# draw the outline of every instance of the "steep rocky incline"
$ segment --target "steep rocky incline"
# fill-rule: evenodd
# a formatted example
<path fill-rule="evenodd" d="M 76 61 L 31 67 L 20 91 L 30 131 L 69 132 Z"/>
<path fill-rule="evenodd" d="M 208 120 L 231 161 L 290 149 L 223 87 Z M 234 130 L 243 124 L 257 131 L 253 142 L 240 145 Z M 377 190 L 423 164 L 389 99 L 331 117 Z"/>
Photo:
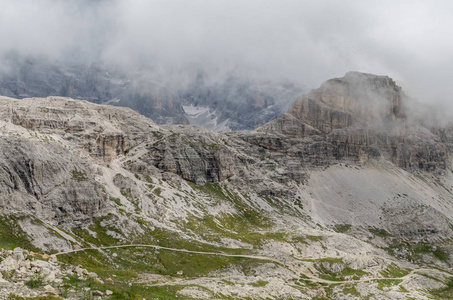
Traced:
<path fill-rule="evenodd" d="M 32 212 L 39 218 L 50 220 L 57 220 L 63 215 L 68 215 L 76 219 L 86 216 L 92 216 L 106 206 L 106 196 L 102 194 L 101 185 L 93 179 L 92 172 L 89 165 L 78 157 L 67 152 L 65 148 L 59 145 L 33 141 L 16 137 L 2 137 L 0 141 L 0 146 L 2 150 L 0 154 L 0 207 L 3 213 L 27 211 Z"/>
<path fill-rule="evenodd" d="M 147 140 L 147 132 L 156 126 L 149 120 L 128 109 L 118 109 L 111 107 L 103 107 L 76 100 L 57 98 L 16 100 L 8 98 L 0 98 L 0 127 L 1 137 L 0 170 L 1 208 L 5 212 L 29 210 L 39 218 L 50 220 L 58 220 L 62 217 L 68 217 L 73 221 L 83 221 L 97 213 L 107 206 L 107 198 L 101 184 L 94 179 L 99 170 L 87 159 L 86 155 L 108 162 Z"/>

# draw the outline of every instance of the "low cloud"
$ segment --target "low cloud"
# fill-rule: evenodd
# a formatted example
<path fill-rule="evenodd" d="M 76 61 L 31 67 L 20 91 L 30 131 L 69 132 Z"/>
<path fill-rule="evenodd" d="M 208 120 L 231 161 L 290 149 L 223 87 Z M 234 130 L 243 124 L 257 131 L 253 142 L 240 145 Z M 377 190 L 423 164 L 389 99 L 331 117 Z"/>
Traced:
<path fill-rule="evenodd" d="M 194 65 L 204 68 L 214 78 L 233 73 L 243 76 L 271 79 L 287 78 L 314 89 L 327 79 L 344 75 L 348 71 L 353 70 L 391 76 L 411 95 L 425 102 L 450 103 L 453 92 L 451 81 L 453 71 L 453 42 L 452 38 L 453 21 L 449 15 L 453 8 L 452 1 L 421 2 L 409 1 L 383 1 L 375 2 L 353 1 L 289 1 L 252 0 L 248 1 L 228 0 L 159 1 L 149 0 L 68 0 L 0 0 L 0 58 L 16 53 L 25 57 L 41 57 L 69 64 L 88 64 L 101 60 L 109 64 L 117 64 L 133 72 L 143 67 L 152 68 L 163 76 L 177 73 Z M 0 60 L 0 69 L 7 69 L 6 63 Z"/>

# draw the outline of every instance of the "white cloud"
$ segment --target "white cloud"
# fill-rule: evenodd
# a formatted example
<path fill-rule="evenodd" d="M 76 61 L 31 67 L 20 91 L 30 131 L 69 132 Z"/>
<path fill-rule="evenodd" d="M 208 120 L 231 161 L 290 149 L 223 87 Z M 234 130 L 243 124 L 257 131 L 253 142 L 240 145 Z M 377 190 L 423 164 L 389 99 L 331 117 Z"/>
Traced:
<path fill-rule="evenodd" d="M 247 74 L 269 77 L 288 77 L 314 87 L 330 77 L 341 76 L 349 70 L 353 70 L 388 75 L 394 78 L 415 96 L 430 100 L 449 100 L 452 94 L 453 46 L 453 20 L 449 15 L 453 8 L 451 1 L 355 1 L 227 0 L 158 1 L 154 0 L 70 0 L 0 0 L 0 55 L 15 50 L 27 55 L 40 55 L 72 63 L 83 62 L 87 63 L 99 59 L 109 60 L 134 68 L 143 64 L 156 66 L 162 69 L 177 69 L 192 63 L 203 64 L 214 70 L 234 69 Z"/>

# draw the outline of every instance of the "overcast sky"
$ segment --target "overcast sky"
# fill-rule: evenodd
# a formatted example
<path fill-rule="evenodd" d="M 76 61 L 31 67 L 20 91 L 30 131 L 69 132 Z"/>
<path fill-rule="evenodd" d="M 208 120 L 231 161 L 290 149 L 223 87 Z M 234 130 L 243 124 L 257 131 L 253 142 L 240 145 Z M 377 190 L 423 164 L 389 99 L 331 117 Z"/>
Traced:
<path fill-rule="evenodd" d="M 213 69 L 224 70 L 234 69 L 252 76 L 258 75 L 273 79 L 286 77 L 314 88 L 327 79 L 342 76 L 348 71 L 353 70 L 391 76 L 411 95 L 426 101 L 450 101 L 453 90 L 453 1 L 343 1 L 237 0 L 64 0 L 0 0 L 0 56 L 14 51 L 33 56 L 45 56 L 72 64 L 87 63 L 101 59 L 118 63 L 134 68 L 143 64 L 176 69 L 181 68 L 193 63 L 206 65 Z"/>

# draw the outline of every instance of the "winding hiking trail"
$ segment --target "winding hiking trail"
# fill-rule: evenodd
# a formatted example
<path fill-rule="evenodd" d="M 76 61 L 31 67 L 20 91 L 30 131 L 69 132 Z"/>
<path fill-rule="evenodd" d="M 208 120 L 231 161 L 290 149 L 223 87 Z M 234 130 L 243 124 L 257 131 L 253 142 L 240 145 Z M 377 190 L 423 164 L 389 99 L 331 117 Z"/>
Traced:
<path fill-rule="evenodd" d="M 87 250 L 96 250 L 101 251 L 107 249 L 135 247 L 142 247 L 166 250 L 171 251 L 205 255 L 212 255 L 228 257 L 234 257 L 254 259 L 273 262 L 284 266 L 296 273 L 306 276 L 308 280 L 318 283 L 333 284 L 343 284 L 364 282 L 368 282 L 378 280 L 402 280 L 398 285 L 399 285 L 408 280 L 415 274 L 418 272 L 433 272 L 442 273 L 450 275 L 447 272 L 436 269 L 426 268 L 419 268 L 411 270 L 408 274 L 400 277 L 373 277 L 364 279 L 348 280 L 340 281 L 323 279 L 313 274 L 308 268 L 304 269 L 289 263 L 285 261 L 281 261 L 267 256 L 234 254 L 230 254 L 222 252 L 210 252 L 173 248 L 156 245 L 144 244 L 127 244 L 125 245 L 120 245 L 97 247 L 89 247 L 56 253 L 52 255 L 58 256 Z"/>

